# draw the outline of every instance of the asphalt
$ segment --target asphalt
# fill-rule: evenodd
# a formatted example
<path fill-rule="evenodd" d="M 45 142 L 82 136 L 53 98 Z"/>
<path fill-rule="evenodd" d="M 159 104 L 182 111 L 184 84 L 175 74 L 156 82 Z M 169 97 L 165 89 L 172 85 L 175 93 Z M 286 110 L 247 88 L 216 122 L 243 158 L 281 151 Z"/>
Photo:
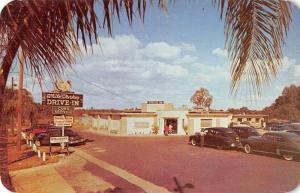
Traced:
<path fill-rule="evenodd" d="M 54 192 L 67 193 L 76 192 L 80 193 L 93 192 L 103 192 L 117 188 L 122 190 L 127 193 L 135 193 L 150 192 L 154 193 L 167 192 L 179 192 L 178 189 L 185 193 L 218 192 L 242 193 L 246 192 L 265 193 L 289 192 L 296 188 L 300 181 L 300 161 L 286 161 L 278 158 L 265 155 L 251 154 L 249 155 L 239 151 L 221 150 L 206 147 L 202 148 L 192 146 L 188 144 L 188 136 L 170 136 L 166 137 L 162 136 L 142 137 L 117 137 L 103 136 L 87 132 L 80 133 L 92 141 L 85 145 L 77 146 L 70 149 L 74 152 L 68 157 L 63 158 L 59 163 L 35 168 L 17 171 L 12 173 L 13 179 L 17 192 L 26 192 L 41 193 Z"/>
<path fill-rule="evenodd" d="M 83 133 L 86 138 L 93 139 L 94 141 L 78 148 L 96 158 L 111 164 L 158 186 L 163 187 L 172 192 L 177 188 L 174 177 L 179 181 L 180 186 L 184 186 L 188 183 L 193 185 L 193 189 L 186 187 L 183 192 L 193 192 L 197 193 L 204 192 L 279 192 L 287 192 L 296 188 L 300 181 L 300 161 L 286 161 L 278 158 L 265 155 L 252 154 L 248 155 L 240 151 L 230 150 L 220 150 L 206 147 L 202 148 L 189 145 L 187 136 L 177 137 L 172 136 L 164 137 L 160 136 L 148 137 L 116 137 L 102 136 L 91 133 Z M 132 189 L 132 182 L 118 184 L 130 192 L 136 192 L 140 189 Z M 88 169 L 96 174 L 98 167 L 94 165 L 89 165 Z M 117 178 L 111 181 L 112 184 L 119 183 Z"/>

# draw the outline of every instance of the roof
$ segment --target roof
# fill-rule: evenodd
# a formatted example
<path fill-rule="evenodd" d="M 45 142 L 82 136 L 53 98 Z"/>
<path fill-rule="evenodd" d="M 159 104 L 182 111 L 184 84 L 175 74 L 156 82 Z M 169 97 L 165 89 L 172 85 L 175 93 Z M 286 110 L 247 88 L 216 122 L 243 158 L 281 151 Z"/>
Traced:
<path fill-rule="evenodd" d="M 230 128 L 222 127 L 210 127 L 206 129 L 213 129 L 219 131 L 234 131 Z"/>
<path fill-rule="evenodd" d="M 225 117 L 232 116 L 232 113 L 226 111 L 222 112 L 199 112 L 192 111 L 188 112 L 187 116 L 193 117 L 197 116 L 206 117 Z"/>
<path fill-rule="evenodd" d="M 296 134 L 288 132 L 276 131 L 271 131 L 264 134 L 274 134 L 280 136 L 287 137 L 291 137 L 298 136 Z"/>
<path fill-rule="evenodd" d="M 253 118 L 264 117 L 268 117 L 268 115 L 256 114 L 233 114 L 233 117 L 242 117 L 246 118 L 249 117 Z"/>

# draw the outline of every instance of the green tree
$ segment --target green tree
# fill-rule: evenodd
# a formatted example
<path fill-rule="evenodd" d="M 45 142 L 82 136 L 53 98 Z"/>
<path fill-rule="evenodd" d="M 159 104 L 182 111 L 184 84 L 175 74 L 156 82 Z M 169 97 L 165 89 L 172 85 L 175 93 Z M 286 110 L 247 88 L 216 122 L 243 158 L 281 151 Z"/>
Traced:
<path fill-rule="evenodd" d="M 300 121 L 300 86 L 291 85 L 291 86 L 283 88 L 282 95 L 278 97 L 270 107 L 266 107 L 263 111 L 269 115 L 271 119 L 276 119 L 293 121 L 298 122 Z"/>
<path fill-rule="evenodd" d="M 2 10 L 0 21 L 0 57 L 0 124 L 3 118 L 3 102 L 5 87 L 12 64 L 16 57 L 18 50 L 22 51 L 25 58 L 27 68 L 31 70 L 39 81 L 47 74 L 52 78 L 58 77 L 63 72 L 65 67 L 74 63 L 76 55 L 80 53 L 78 40 L 82 39 L 85 50 L 87 42 L 92 42 L 93 37 L 97 40 L 98 17 L 95 12 L 95 6 L 96 0 L 48 0 L 44 1 L 36 0 L 24 0 L 22 1 L 13 1 Z M 213 5 L 219 9 L 225 22 L 226 43 L 231 61 L 232 91 L 237 89 L 241 80 L 245 80 L 251 83 L 258 92 L 262 83 L 269 80 L 270 76 L 276 75 L 282 56 L 282 48 L 291 19 L 290 5 L 287 1 L 275 0 L 245 0 L 241 1 L 223 0 L 212 0 Z M 112 15 L 116 14 L 119 18 L 120 9 L 125 9 L 128 20 L 131 25 L 135 9 L 143 20 L 144 19 L 147 2 L 153 3 L 153 0 L 103 0 L 101 4 L 103 24 L 107 26 L 108 31 L 111 35 L 111 25 Z M 2 179 L 7 184 L 9 179 L 7 165 L 7 129 L 0 125 L 0 172 Z M 166 0 L 159 0 L 158 4 L 160 8 L 166 9 Z"/>
<path fill-rule="evenodd" d="M 212 103 L 213 99 L 209 92 L 206 88 L 199 88 L 199 89 L 195 91 L 195 92 L 190 99 L 191 102 L 196 105 L 195 108 L 196 109 L 209 109 Z"/>

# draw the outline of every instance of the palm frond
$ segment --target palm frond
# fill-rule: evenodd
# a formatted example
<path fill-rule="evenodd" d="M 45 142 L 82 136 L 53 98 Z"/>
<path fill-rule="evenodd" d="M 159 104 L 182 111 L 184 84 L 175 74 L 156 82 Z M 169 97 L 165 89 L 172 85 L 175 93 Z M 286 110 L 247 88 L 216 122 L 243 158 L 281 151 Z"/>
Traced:
<path fill-rule="evenodd" d="M 65 67 L 75 62 L 75 57 L 80 54 L 79 45 L 81 41 L 87 51 L 87 44 L 92 43 L 93 41 L 97 42 L 99 24 L 99 20 L 95 11 L 96 4 L 102 6 L 103 16 L 103 28 L 108 28 L 108 35 L 112 34 L 111 27 L 112 17 L 115 13 L 119 19 L 121 8 L 125 9 L 129 23 L 131 25 L 136 10 L 144 20 L 147 0 L 102 0 L 102 3 L 94 0 L 24 0 L 22 1 L 13 1 L 2 10 L 0 21 L 0 54 L 5 56 L 0 58 L 1 68 L 6 83 L 9 70 L 13 59 L 15 58 L 17 50 L 21 48 L 26 59 L 26 65 L 39 79 L 43 77 L 47 74 L 53 79 L 62 74 Z M 165 0 L 158 0 L 158 6 L 162 8 L 166 6 Z"/>
<path fill-rule="evenodd" d="M 234 94 L 238 89 L 241 82 L 244 81 L 249 84 L 252 91 L 260 95 L 263 83 L 268 83 L 277 73 L 282 61 L 282 48 L 287 37 L 287 33 L 291 20 L 291 8 L 289 2 L 278 0 L 244 0 L 240 1 L 232 0 L 212 0 L 214 6 L 219 8 L 221 18 L 225 20 L 225 32 L 226 40 L 225 44 L 228 50 L 231 68 L 231 73 L 232 77 L 231 84 L 231 90 Z"/>

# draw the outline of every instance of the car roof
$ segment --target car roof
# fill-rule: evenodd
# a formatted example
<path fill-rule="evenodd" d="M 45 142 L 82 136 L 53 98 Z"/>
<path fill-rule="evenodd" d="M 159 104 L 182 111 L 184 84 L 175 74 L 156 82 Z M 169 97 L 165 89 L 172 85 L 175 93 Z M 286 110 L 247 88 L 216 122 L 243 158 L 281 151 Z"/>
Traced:
<path fill-rule="evenodd" d="M 236 128 L 241 129 L 256 129 L 254 127 L 244 126 L 235 126 L 231 127 L 232 129 Z"/>
<path fill-rule="evenodd" d="M 289 132 L 274 131 L 270 132 L 268 132 L 263 135 L 266 135 L 271 134 L 272 135 L 286 137 L 293 137 L 297 136 L 298 137 L 296 134 Z"/>
<path fill-rule="evenodd" d="M 205 129 L 209 129 L 219 131 L 229 132 L 233 132 L 233 130 L 229 128 L 223 127 L 212 127 L 208 128 Z"/>

